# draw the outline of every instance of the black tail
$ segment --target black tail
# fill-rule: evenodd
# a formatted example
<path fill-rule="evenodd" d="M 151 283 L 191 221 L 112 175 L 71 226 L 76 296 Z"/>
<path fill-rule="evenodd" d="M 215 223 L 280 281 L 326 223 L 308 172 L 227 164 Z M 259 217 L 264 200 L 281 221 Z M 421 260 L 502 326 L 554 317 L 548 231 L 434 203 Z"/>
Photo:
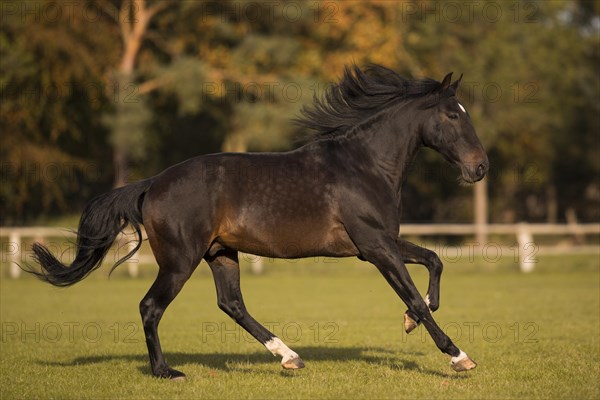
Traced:
<path fill-rule="evenodd" d="M 140 248 L 142 241 L 142 235 L 140 227 L 142 223 L 142 206 L 145 193 L 151 185 L 152 180 L 145 180 L 116 189 L 92 199 L 86 206 L 80 220 L 77 235 L 77 251 L 75 259 L 72 264 L 68 267 L 60 262 L 47 248 L 38 243 L 34 243 L 32 247 L 36 259 L 42 267 L 42 272 L 27 270 L 43 280 L 57 286 L 69 286 L 79 282 L 100 266 L 109 249 L 121 231 L 130 223 L 138 235 L 138 243 L 134 249 L 116 262 L 111 271 L 131 257 Z"/>

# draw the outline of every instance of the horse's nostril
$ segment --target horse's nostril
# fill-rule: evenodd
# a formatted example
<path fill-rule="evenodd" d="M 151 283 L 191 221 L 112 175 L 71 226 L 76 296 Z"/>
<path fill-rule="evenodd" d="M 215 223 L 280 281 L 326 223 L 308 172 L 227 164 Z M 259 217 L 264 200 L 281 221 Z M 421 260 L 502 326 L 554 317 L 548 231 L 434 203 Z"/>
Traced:
<path fill-rule="evenodd" d="M 476 171 L 477 177 L 481 177 L 485 174 L 487 170 L 487 166 L 486 163 L 482 163 L 480 164 L 479 164 Z"/>

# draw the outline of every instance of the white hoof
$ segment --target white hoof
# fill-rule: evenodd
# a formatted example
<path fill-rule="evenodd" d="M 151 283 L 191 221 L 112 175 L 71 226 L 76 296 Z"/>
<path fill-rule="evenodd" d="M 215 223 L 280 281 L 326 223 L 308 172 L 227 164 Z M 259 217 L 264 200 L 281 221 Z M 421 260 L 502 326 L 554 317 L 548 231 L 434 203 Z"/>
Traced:
<path fill-rule="evenodd" d="M 461 372 L 471 370 L 473 369 L 478 365 L 466 354 L 462 350 L 458 356 L 452 358 L 450 363 L 453 370 L 457 372 Z"/>
<path fill-rule="evenodd" d="M 284 369 L 300 369 L 305 367 L 303 360 L 299 357 L 297 355 L 297 357 L 287 360 L 281 364 Z"/>

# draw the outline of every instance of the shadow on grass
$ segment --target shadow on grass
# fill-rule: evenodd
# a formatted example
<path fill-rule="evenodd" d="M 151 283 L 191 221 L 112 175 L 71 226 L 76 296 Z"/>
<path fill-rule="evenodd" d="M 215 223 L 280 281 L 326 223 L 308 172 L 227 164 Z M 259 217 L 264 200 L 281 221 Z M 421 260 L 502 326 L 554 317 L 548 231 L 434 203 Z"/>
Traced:
<path fill-rule="evenodd" d="M 310 369 L 310 362 L 323 361 L 337 361 L 341 362 L 360 361 L 379 367 L 386 367 L 395 371 L 417 371 L 423 374 L 450 379 L 464 379 L 469 375 L 460 375 L 451 372 L 447 373 L 421 367 L 417 362 L 401 358 L 399 354 L 388 349 L 378 348 L 336 347 L 316 347 L 298 347 L 293 349 L 304 359 Z M 165 353 L 166 359 L 171 367 L 178 369 L 187 364 L 198 364 L 214 370 L 229 372 L 259 373 L 258 369 L 252 369 L 253 365 L 278 363 L 278 359 L 265 352 L 256 352 L 247 354 L 239 353 L 178 353 Z M 79 357 L 69 361 L 60 362 L 39 360 L 38 363 L 47 366 L 73 367 L 119 361 L 125 361 L 139 364 L 138 369 L 143 375 L 151 375 L 147 354 L 119 354 L 117 355 L 106 355 Z M 407 356 L 420 356 L 424 354 L 418 352 L 406 353 Z M 281 376 L 292 376 L 283 371 Z M 241 369 L 239 365 L 245 366 Z"/>

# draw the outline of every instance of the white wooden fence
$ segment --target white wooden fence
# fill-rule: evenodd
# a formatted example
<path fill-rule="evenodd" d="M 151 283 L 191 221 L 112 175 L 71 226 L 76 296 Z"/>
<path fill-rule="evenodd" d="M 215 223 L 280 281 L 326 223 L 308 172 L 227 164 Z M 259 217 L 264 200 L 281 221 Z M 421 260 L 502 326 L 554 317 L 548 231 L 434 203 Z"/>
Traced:
<path fill-rule="evenodd" d="M 544 235 L 571 236 L 580 242 L 585 235 L 600 235 L 600 223 L 582 224 L 538 224 L 520 223 L 518 224 L 489 224 L 485 225 L 463 224 L 402 224 L 400 228 L 400 236 L 405 237 L 440 236 L 444 235 L 467 236 L 486 238 L 490 235 L 507 235 L 516 237 L 515 246 L 501 246 L 492 242 L 481 243 L 465 241 L 461 247 L 469 251 L 484 251 L 491 248 L 496 252 L 509 249 L 519 261 L 521 272 L 532 272 L 536 262 L 535 255 L 540 254 L 538 246 L 534 243 L 534 236 Z M 10 228 L 0 228 L 0 238 L 7 238 L 1 240 L 1 261 L 10 263 L 9 274 L 12 278 L 19 278 L 21 271 L 19 265 L 30 251 L 23 248 L 24 239 L 28 238 L 41 242 L 47 242 L 47 238 L 63 238 L 67 246 L 76 236 L 75 231 L 60 228 L 38 227 L 12 227 Z M 595 244 L 586 246 L 546 247 L 544 251 L 548 253 L 567 253 L 575 250 L 596 253 L 600 253 L 600 244 L 596 240 Z M 135 236 L 120 234 L 116 241 L 117 255 L 123 256 L 133 249 L 136 243 Z M 138 267 L 140 263 L 154 263 L 154 258 L 149 254 L 136 254 L 131 261 L 127 263 L 129 274 L 133 277 L 138 276 Z M 253 256 L 253 271 L 259 273 L 262 269 L 262 258 Z M 58 252 L 62 253 L 66 252 L 68 247 L 73 252 L 74 246 L 58 247 Z"/>

